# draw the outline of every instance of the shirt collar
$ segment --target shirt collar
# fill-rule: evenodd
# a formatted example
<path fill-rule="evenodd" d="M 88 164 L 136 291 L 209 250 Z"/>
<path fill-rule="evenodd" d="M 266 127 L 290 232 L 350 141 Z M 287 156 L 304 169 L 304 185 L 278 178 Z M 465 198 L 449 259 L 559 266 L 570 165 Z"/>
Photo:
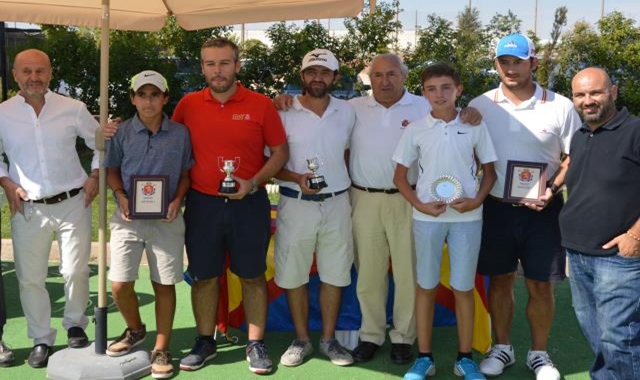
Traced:
<path fill-rule="evenodd" d="M 132 125 L 135 131 L 136 132 L 147 131 L 148 129 L 142 122 L 139 118 L 137 112 L 133 117 L 132 121 Z M 167 115 L 163 113 L 162 122 L 159 131 L 168 131 L 169 127 L 169 120 Z"/>
<path fill-rule="evenodd" d="M 395 103 L 390 107 L 389 108 L 393 107 L 397 105 L 411 105 L 412 103 L 412 96 L 409 91 L 405 88 L 404 89 L 403 96 Z M 379 106 L 384 107 L 383 105 L 376 101 L 375 96 L 374 98 L 373 94 L 369 96 L 368 95 L 367 104 L 372 107 Z"/>
<path fill-rule="evenodd" d="M 301 103 L 299 99 L 303 95 L 297 95 L 293 97 L 293 103 L 292 108 L 297 111 L 308 111 Z M 333 96 L 329 96 L 330 100 L 329 104 L 323 116 L 328 114 L 337 110 L 337 104 L 336 100 Z"/>
<path fill-rule="evenodd" d="M 455 124 L 458 125 L 462 124 L 459 118 L 460 118 L 460 112 L 458 112 L 456 116 L 453 120 L 449 122 L 445 122 L 444 120 L 436 118 L 432 116 L 431 112 L 429 112 L 427 116 L 427 124 L 432 127 L 435 127 L 441 125 L 451 125 Z"/>
<path fill-rule="evenodd" d="M 248 92 L 248 90 L 238 81 L 236 81 L 237 89 L 236 91 L 225 103 L 233 101 L 238 102 L 244 100 Z M 206 86 L 202 91 L 203 96 L 206 101 L 211 101 L 221 103 L 211 95 L 210 87 Z"/>
<path fill-rule="evenodd" d="M 615 116 L 611 119 L 605 124 L 596 129 L 596 133 L 599 129 L 614 130 L 624 124 L 627 119 L 631 116 L 627 108 L 623 107 L 616 112 Z M 581 129 L 591 132 L 591 130 L 586 123 L 583 123 Z"/>
<path fill-rule="evenodd" d="M 48 88 L 44 95 L 45 101 L 45 103 L 50 100 L 53 95 L 53 92 L 50 90 Z M 20 100 L 24 103 L 27 103 L 26 98 L 19 92 L 18 91 L 17 95 Z"/>
<path fill-rule="evenodd" d="M 531 107 L 537 103 L 537 102 L 544 103 L 547 101 L 547 90 L 545 89 L 537 83 L 533 82 L 535 86 L 534 95 L 533 93 L 532 97 L 518 105 L 517 108 L 524 108 Z M 494 96 L 494 103 L 510 102 L 504 94 L 503 89 L 503 85 L 501 82 L 499 86 L 496 90 Z"/>

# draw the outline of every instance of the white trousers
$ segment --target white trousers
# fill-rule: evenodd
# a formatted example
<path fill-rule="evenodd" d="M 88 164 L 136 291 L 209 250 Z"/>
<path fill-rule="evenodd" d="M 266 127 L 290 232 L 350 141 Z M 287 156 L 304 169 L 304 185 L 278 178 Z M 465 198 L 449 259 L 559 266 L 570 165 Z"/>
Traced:
<path fill-rule="evenodd" d="M 64 278 L 64 311 L 62 324 L 65 329 L 75 326 L 85 329 L 88 323 L 85 313 L 89 298 L 89 262 L 91 239 L 91 208 L 84 208 L 84 191 L 77 195 L 59 203 L 50 205 L 28 202 L 23 202 L 24 214 L 17 213 L 12 219 L 12 239 L 16 272 L 19 285 L 21 304 L 28 323 L 28 336 L 33 339 L 34 345 L 41 344 L 54 345 L 57 331 L 51 327 L 51 302 L 45 283 L 49 269 L 48 264 L 53 234 L 55 234 L 60 250 L 59 274 Z"/>

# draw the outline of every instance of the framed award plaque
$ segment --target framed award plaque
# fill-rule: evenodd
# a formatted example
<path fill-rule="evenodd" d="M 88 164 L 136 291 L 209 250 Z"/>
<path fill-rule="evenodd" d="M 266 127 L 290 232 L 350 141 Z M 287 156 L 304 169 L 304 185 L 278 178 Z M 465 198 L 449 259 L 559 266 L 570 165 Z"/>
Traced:
<path fill-rule="evenodd" d="M 507 166 L 503 201 L 510 203 L 524 203 L 543 204 L 544 202 L 540 201 L 540 197 L 545 194 L 547 179 L 547 164 L 543 163 L 520 161 L 514 161 L 508 160 Z"/>
<path fill-rule="evenodd" d="M 165 175 L 132 175 L 130 179 L 129 206 L 129 217 L 132 219 L 164 219 L 167 215 L 169 199 L 168 189 L 169 185 L 169 176 Z"/>

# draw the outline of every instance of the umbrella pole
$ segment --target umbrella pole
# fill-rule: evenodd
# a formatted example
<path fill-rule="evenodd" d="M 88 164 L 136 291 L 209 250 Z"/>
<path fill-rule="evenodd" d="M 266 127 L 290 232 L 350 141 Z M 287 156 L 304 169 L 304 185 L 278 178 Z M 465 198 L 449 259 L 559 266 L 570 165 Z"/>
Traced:
<path fill-rule="evenodd" d="M 98 261 L 98 305 L 95 309 L 94 313 L 96 322 L 95 335 L 95 350 L 96 354 L 105 354 L 107 341 L 107 297 L 106 274 L 106 196 L 106 169 L 103 164 L 105 149 L 104 139 L 101 128 L 99 129 L 96 144 L 99 154 L 99 219 L 98 240 L 99 244 Z M 109 59 L 109 37 L 110 33 L 109 14 L 109 0 L 102 0 L 102 16 L 100 59 L 100 122 L 101 126 L 107 122 L 109 109 L 108 94 Z"/>

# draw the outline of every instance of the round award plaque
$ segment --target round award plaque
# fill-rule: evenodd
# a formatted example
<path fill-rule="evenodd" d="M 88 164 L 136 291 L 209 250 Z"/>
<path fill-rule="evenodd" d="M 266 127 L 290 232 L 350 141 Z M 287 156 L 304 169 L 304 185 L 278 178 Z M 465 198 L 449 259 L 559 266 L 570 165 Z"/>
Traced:
<path fill-rule="evenodd" d="M 446 203 L 450 203 L 462 196 L 462 186 L 459 180 L 452 176 L 448 175 L 444 175 L 439 177 L 434 180 L 431 186 L 431 195 L 435 200 L 444 202 Z"/>

